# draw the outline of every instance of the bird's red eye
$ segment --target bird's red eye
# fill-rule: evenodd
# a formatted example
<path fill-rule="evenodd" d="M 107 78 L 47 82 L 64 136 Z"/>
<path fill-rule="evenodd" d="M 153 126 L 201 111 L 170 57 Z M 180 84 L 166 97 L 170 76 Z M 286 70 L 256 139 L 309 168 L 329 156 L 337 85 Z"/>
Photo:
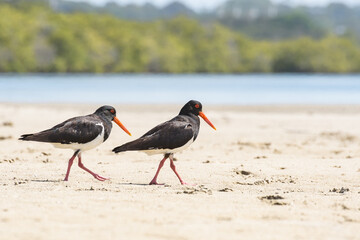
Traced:
<path fill-rule="evenodd" d="M 114 111 L 116 110 L 112 109 L 109 111 L 114 114 L 116 112 Z"/>
<path fill-rule="evenodd" d="M 196 103 L 195 108 L 199 108 L 200 107 L 198 103 L 197 105 Z"/>

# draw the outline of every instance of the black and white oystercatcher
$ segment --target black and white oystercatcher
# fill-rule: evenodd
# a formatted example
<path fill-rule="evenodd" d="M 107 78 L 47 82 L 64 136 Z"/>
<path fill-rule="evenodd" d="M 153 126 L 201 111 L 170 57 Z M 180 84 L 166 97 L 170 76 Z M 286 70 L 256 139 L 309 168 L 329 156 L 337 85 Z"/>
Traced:
<path fill-rule="evenodd" d="M 68 167 L 64 181 L 68 180 L 71 167 L 76 156 L 78 157 L 78 166 L 91 174 L 98 180 L 103 181 L 109 179 L 101 176 L 93 172 L 84 166 L 81 160 L 81 152 L 94 148 L 107 140 L 110 134 L 112 127 L 111 121 L 113 121 L 123 129 L 127 133 L 131 135 L 130 133 L 118 119 L 116 116 L 116 110 L 110 106 L 102 106 L 95 111 L 94 113 L 89 115 L 71 118 L 47 130 L 32 134 L 25 134 L 20 137 L 19 140 L 30 141 L 45 142 L 50 143 L 59 148 L 67 148 L 72 149 L 75 151 L 68 163 Z"/>
<path fill-rule="evenodd" d="M 170 158 L 170 166 L 182 184 L 186 184 L 177 172 L 173 160 L 174 153 L 184 150 L 197 139 L 200 126 L 200 120 L 198 116 L 202 117 L 212 128 L 216 130 L 214 126 L 207 118 L 202 111 L 202 104 L 196 100 L 191 100 L 183 106 L 178 116 L 174 117 L 174 118 L 155 127 L 136 140 L 129 142 L 113 149 L 115 153 L 127 151 L 142 151 L 150 155 L 157 154 L 165 154 L 159 165 L 156 173 L 150 184 L 157 185 L 157 177 L 167 158 Z"/>

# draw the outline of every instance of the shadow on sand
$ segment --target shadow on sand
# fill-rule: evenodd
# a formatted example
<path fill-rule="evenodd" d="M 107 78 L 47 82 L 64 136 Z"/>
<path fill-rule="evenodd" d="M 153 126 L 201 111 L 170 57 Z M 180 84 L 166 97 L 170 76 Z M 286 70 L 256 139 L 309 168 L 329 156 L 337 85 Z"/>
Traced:
<path fill-rule="evenodd" d="M 144 183 L 117 183 L 120 185 L 128 185 L 143 186 L 151 186 L 151 185 Z"/>
<path fill-rule="evenodd" d="M 34 179 L 29 181 L 34 182 L 51 182 L 52 183 L 61 182 L 64 180 L 53 180 L 45 179 L 47 180 L 39 179 Z"/>

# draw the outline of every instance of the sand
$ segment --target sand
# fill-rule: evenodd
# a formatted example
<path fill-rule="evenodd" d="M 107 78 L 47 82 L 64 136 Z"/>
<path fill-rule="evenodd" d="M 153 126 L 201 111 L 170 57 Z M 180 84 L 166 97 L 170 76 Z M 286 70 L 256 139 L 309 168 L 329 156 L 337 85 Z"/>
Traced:
<path fill-rule="evenodd" d="M 189 149 L 175 155 L 177 170 L 185 181 L 196 184 L 196 186 L 181 186 L 167 161 L 158 178 L 165 186 L 147 186 L 152 179 L 162 155 L 147 156 L 143 153 L 133 152 L 113 154 L 111 149 L 142 134 L 157 124 L 169 119 L 177 114 L 181 106 L 116 105 L 119 120 L 133 133 L 131 138 L 115 125 L 108 141 L 97 148 L 83 153 L 83 162 L 90 169 L 112 180 L 100 182 L 74 164 L 68 182 L 63 182 L 68 160 L 72 154 L 71 150 L 56 149 L 51 144 L 17 141 L 19 135 L 43 130 L 71 117 L 93 112 L 98 106 L 92 105 L 6 104 L 2 103 L 0 110 L 0 239 L 157 239 L 360 239 L 360 106 L 208 106 L 204 103 L 204 112 L 219 130 L 215 131 L 202 120 L 199 137 Z"/>

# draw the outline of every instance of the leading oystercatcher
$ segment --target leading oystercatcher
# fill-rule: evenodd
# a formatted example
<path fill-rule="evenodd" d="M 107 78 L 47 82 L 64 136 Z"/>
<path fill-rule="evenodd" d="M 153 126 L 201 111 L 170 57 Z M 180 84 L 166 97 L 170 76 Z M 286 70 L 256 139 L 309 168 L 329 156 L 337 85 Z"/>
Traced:
<path fill-rule="evenodd" d="M 116 116 L 116 109 L 110 106 L 102 106 L 95 111 L 94 113 L 89 115 L 71 118 L 47 130 L 32 134 L 25 134 L 20 137 L 19 140 L 45 142 L 50 143 L 59 148 L 67 148 L 72 149 L 75 151 L 68 163 L 68 167 L 64 181 L 68 180 L 71 167 L 76 156 L 78 157 L 78 166 L 91 174 L 98 180 L 103 181 L 109 178 L 104 178 L 85 167 L 81 161 L 81 152 L 94 148 L 107 140 L 110 134 L 112 127 L 111 121 L 113 121 L 123 129 L 127 133 L 131 135 L 130 133 L 118 119 Z"/>
<path fill-rule="evenodd" d="M 157 154 L 165 154 L 159 165 L 156 173 L 150 184 L 158 185 L 157 180 L 158 175 L 163 165 L 168 157 L 170 160 L 170 166 L 180 181 L 181 184 L 186 184 L 177 172 L 173 160 L 174 153 L 184 150 L 197 139 L 200 126 L 200 120 L 198 116 L 202 117 L 212 128 L 216 130 L 214 126 L 207 118 L 202 111 L 202 104 L 196 100 L 191 100 L 183 106 L 178 116 L 153 128 L 138 139 L 127 143 L 113 149 L 115 153 L 127 151 L 142 151 L 150 155 Z"/>

